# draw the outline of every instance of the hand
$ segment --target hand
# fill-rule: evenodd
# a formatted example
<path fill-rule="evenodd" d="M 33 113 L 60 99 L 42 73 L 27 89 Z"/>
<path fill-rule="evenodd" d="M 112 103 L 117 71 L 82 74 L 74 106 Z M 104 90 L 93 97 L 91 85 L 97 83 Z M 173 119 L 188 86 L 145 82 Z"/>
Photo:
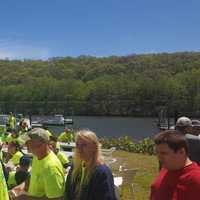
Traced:
<path fill-rule="evenodd" d="M 9 197 L 10 200 L 15 200 L 17 195 L 13 190 L 9 190 L 11 191 L 8 191 Z"/>
<path fill-rule="evenodd" d="M 25 189 L 24 191 L 25 186 L 25 182 L 21 183 L 20 185 L 18 185 L 11 190 L 17 195 L 15 196 L 18 196 L 25 193 Z"/>
<path fill-rule="evenodd" d="M 23 195 L 20 195 L 13 200 L 28 200 L 30 198 L 25 194 L 21 194 Z"/>

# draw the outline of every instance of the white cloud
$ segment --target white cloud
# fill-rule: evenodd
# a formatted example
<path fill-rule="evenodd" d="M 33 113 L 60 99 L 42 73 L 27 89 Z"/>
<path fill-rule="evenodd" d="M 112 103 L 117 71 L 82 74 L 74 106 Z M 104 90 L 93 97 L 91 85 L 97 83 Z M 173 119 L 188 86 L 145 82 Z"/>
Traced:
<path fill-rule="evenodd" d="M 0 39 L 0 59 L 6 59 L 4 58 L 13 59 L 46 59 L 50 57 L 49 55 L 49 51 L 47 48 L 43 47 L 39 47 L 23 41 L 10 39 Z"/>

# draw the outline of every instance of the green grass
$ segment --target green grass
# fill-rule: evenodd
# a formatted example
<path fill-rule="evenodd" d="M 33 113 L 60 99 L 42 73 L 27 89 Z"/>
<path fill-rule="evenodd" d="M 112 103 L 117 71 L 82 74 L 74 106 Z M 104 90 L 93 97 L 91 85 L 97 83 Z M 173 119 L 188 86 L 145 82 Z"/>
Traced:
<path fill-rule="evenodd" d="M 117 160 L 118 161 L 118 165 L 123 165 L 127 168 L 133 168 L 137 169 L 137 171 L 135 175 L 132 180 L 133 184 L 134 192 L 134 200 L 149 200 L 150 188 L 151 183 L 155 177 L 158 173 L 158 162 L 156 156 L 152 156 L 141 154 L 132 153 L 121 151 L 115 151 L 113 155 Z M 121 200 L 132 200 L 130 192 L 129 187 L 128 185 L 122 185 L 120 193 L 121 193 Z"/>

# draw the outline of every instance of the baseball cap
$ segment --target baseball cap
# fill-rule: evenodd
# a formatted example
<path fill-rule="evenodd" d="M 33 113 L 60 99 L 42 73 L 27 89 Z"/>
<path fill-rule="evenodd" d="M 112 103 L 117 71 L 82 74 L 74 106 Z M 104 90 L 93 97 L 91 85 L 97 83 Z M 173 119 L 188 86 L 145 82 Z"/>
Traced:
<path fill-rule="evenodd" d="M 21 136 L 20 137 L 21 140 L 25 142 L 23 143 L 25 143 L 30 140 L 39 140 L 43 142 L 48 143 L 49 139 L 49 136 L 46 130 L 42 128 L 33 128 L 33 129 L 28 132 L 28 133 Z"/>
<path fill-rule="evenodd" d="M 176 126 L 181 127 L 192 126 L 192 121 L 187 117 L 184 116 L 179 118 L 178 119 L 176 123 Z"/>

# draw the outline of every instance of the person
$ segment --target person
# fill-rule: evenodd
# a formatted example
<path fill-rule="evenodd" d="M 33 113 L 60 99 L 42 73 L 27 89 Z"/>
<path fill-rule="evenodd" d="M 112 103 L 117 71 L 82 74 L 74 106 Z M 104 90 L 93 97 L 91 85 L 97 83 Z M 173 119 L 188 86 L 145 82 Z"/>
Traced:
<path fill-rule="evenodd" d="M 48 134 L 45 129 L 39 128 L 34 128 L 26 134 L 21 136 L 27 146 L 30 150 L 33 155 L 32 168 L 28 192 L 24 194 L 22 190 L 22 194 L 18 193 L 16 200 L 47 200 L 51 199 L 56 200 L 60 200 L 63 198 L 64 190 L 64 185 L 65 181 L 64 176 L 64 170 L 59 160 L 55 154 L 51 151 L 48 144 L 49 140 Z"/>
<path fill-rule="evenodd" d="M 7 184 L 8 184 L 8 188 L 11 189 L 16 186 L 29 179 L 30 177 L 30 173 L 29 171 L 31 163 L 31 159 L 27 156 L 25 155 L 20 158 L 19 167 L 15 170 L 17 171 L 11 171 L 9 172 Z"/>
<path fill-rule="evenodd" d="M 66 127 L 65 128 L 64 132 L 61 133 L 58 137 L 58 141 L 61 142 L 66 142 L 67 143 L 74 142 L 74 134 L 70 128 Z"/>
<path fill-rule="evenodd" d="M 186 139 L 188 143 L 189 151 L 189 156 L 191 160 L 197 162 L 200 166 L 200 137 L 196 135 L 194 135 L 193 131 L 193 127 L 191 119 L 187 117 L 179 117 L 176 123 L 175 129 L 179 131 L 184 135 L 185 135 Z"/>
<path fill-rule="evenodd" d="M 29 119 L 25 118 L 21 119 L 21 120 L 19 124 L 19 130 L 18 131 L 19 135 L 22 135 L 27 133 L 30 129 L 30 123 Z"/>
<path fill-rule="evenodd" d="M 176 130 L 168 130 L 160 133 L 156 135 L 154 139 L 156 152 L 158 157 L 162 162 L 162 168 L 159 174 L 152 183 L 151 188 L 150 200 L 192 200 L 199 200 L 200 182 L 200 167 L 196 163 L 191 161 L 188 156 L 188 147 L 186 139 L 183 134 Z"/>
<path fill-rule="evenodd" d="M 191 120 L 192 122 L 192 131 L 193 135 L 198 135 L 196 136 L 200 135 L 200 120 L 195 119 Z"/>
<path fill-rule="evenodd" d="M 16 141 L 11 141 L 13 142 L 8 143 L 8 153 L 10 157 L 10 160 L 9 158 L 8 163 L 12 163 L 15 167 L 16 166 L 19 164 L 20 159 L 23 155 L 22 151 L 21 153 L 21 148 L 20 144 Z"/>
<path fill-rule="evenodd" d="M 179 118 L 178 118 L 176 122 L 175 129 L 179 131 L 185 135 L 188 134 L 192 134 L 192 122 L 190 118 L 184 116 Z"/>
<path fill-rule="evenodd" d="M 113 177 L 111 171 L 105 164 L 101 155 L 101 151 L 100 144 L 96 135 L 94 132 L 87 130 L 82 130 L 77 132 L 75 142 L 76 140 L 76 146 L 73 167 L 71 168 L 67 177 L 65 191 L 64 200 L 73 200 L 77 199 L 82 200 L 117 200 L 115 193 Z"/>
<path fill-rule="evenodd" d="M 3 161 L 3 153 L 2 149 L 3 147 L 3 143 L 1 139 L 0 140 L 0 161 Z"/>
<path fill-rule="evenodd" d="M 16 119 L 12 112 L 11 111 L 8 117 L 7 126 L 7 130 L 9 130 L 7 131 L 12 130 L 16 128 Z"/>
<path fill-rule="evenodd" d="M 13 129 L 9 132 L 8 133 L 8 134 L 5 140 L 5 142 L 9 143 L 13 141 L 17 141 L 18 135 L 17 131 L 14 129 Z"/>
<path fill-rule="evenodd" d="M 60 147 L 58 142 L 57 141 L 57 137 L 55 136 L 50 136 L 49 146 L 52 151 L 56 154 L 61 163 L 65 169 L 69 167 L 70 165 L 69 159 L 68 159 L 64 153 L 60 151 Z"/>
<path fill-rule="evenodd" d="M 9 200 L 8 190 L 4 174 L 2 164 L 2 162 L 0 162 L 0 200 Z"/>
<path fill-rule="evenodd" d="M 11 133 L 8 133 L 7 137 L 3 140 L 5 140 L 5 142 L 9 143 L 13 141 L 17 141 L 19 144 L 23 144 L 23 141 L 20 141 L 19 134 L 17 131 L 17 130 L 14 129 L 9 132 Z"/>

